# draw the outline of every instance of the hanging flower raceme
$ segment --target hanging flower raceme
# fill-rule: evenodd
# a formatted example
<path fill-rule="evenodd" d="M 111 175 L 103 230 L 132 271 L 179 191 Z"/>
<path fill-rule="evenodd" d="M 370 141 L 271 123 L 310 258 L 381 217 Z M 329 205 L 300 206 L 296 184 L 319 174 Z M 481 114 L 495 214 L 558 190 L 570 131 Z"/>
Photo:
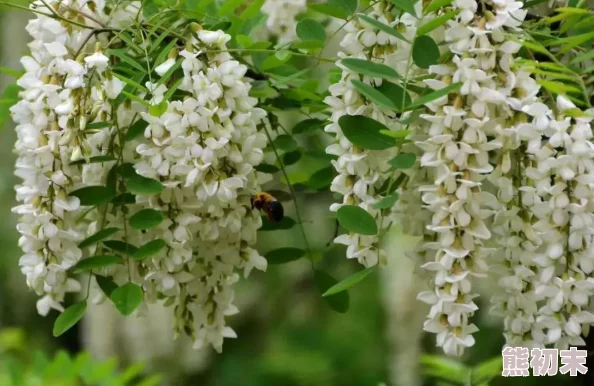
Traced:
<path fill-rule="evenodd" d="M 84 254 L 77 244 L 86 237 L 86 225 L 78 221 L 83 205 L 78 196 L 69 196 L 69 193 L 83 186 L 85 167 L 75 164 L 83 158 L 89 159 L 104 146 L 107 129 L 98 133 L 86 130 L 88 121 L 103 118 L 106 114 L 98 97 L 104 87 L 98 81 L 103 78 L 107 58 L 99 49 L 93 53 L 95 39 L 90 38 L 85 46 L 80 46 L 89 36 L 89 30 L 38 14 L 28 23 L 27 30 L 33 39 L 29 46 L 31 54 L 20 59 L 26 72 L 17 83 L 23 90 L 20 95 L 21 99 L 12 109 L 13 120 L 17 123 L 17 140 L 15 149 L 18 156 L 15 174 L 23 180 L 16 188 L 19 205 L 12 210 L 21 216 L 17 227 L 21 235 L 19 243 L 25 254 L 19 260 L 29 286 L 41 297 L 37 305 L 40 314 L 46 315 L 51 308 L 63 311 L 62 303 L 65 293 L 79 291 L 81 286 L 78 281 L 67 274 L 67 270 L 76 264 Z M 33 3 L 38 12 L 51 14 L 50 6 L 63 11 L 63 17 L 98 28 L 97 20 L 106 20 L 102 8 L 85 5 L 80 8 L 78 2 L 66 2 Z M 96 16 L 92 20 L 80 15 L 78 11 Z M 116 79 L 111 86 L 121 90 Z"/>
<path fill-rule="evenodd" d="M 497 222 L 504 224 L 495 230 L 504 234 L 508 243 L 514 232 L 521 232 L 525 226 L 517 219 L 518 209 L 512 202 L 514 186 L 510 176 L 513 161 L 510 155 L 518 149 L 521 143 L 516 125 L 523 114 L 515 111 L 534 101 L 538 88 L 527 73 L 513 69 L 514 56 L 519 50 L 520 44 L 504 39 L 504 32 L 516 29 L 525 15 L 516 2 L 453 2 L 457 17 L 448 23 L 444 36 L 453 55 L 450 63 L 431 66 L 429 71 L 438 77 L 429 86 L 439 90 L 459 81 L 460 91 L 427 104 L 430 113 L 420 116 L 430 123 L 428 139 L 417 144 L 423 151 L 421 166 L 434 169 L 434 185 L 421 187 L 422 199 L 433 216 L 426 228 L 435 234 L 423 247 L 434 253 L 425 256 L 423 268 L 434 273 L 432 280 L 435 290 L 420 294 L 419 298 L 432 306 L 424 329 L 437 334 L 437 343 L 447 354 L 461 355 L 465 348 L 474 345 L 472 334 L 478 328 L 469 320 L 478 308 L 473 299 L 477 296 L 472 292 L 471 277 L 486 277 L 489 259 L 494 251 L 488 247 L 492 235 L 485 222 L 495 211 L 499 211 Z M 497 182 L 499 200 L 485 189 L 486 176 Z M 491 154 L 496 154 L 497 163 L 493 165 L 490 161 Z M 505 258 L 515 251 L 504 249 Z"/>
<path fill-rule="evenodd" d="M 104 295 L 108 296 L 123 314 L 130 314 L 143 302 L 163 301 L 174 308 L 176 331 L 191 335 L 197 349 L 209 345 L 221 352 L 224 337 L 236 337 L 224 318 L 235 313 L 233 285 L 239 278 L 238 269 L 246 276 L 254 269 L 266 270 L 267 262 L 253 247 L 262 218 L 251 206 L 250 196 L 260 189 L 255 167 L 262 162 L 267 137 L 257 129 L 266 113 L 255 107 L 257 100 L 249 96 L 250 84 L 245 77 L 247 67 L 233 59 L 225 47 L 231 37 L 220 31 L 207 31 L 198 26 L 188 27 L 181 46 L 163 39 L 151 41 L 147 31 L 140 29 L 134 39 L 120 40 L 111 30 L 133 25 L 140 5 L 136 3 L 106 9 L 92 2 L 80 8 L 77 2 L 58 1 L 37 6 L 43 11 L 26 27 L 33 38 L 30 55 L 21 59 L 27 73 L 19 80 L 21 101 L 11 109 L 18 133 L 16 174 L 24 181 L 17 187 L 20 241 L 24 254 L 19 263 L 30 287 L 41 297 L 37 309 L 45 316 L 51 307 L 63 312 L 64 293 L 80 290 L 81 286 L 71 273 L 91 271 Z M 137 59 L 139 54 L 149 55 L 148 60 Z M 50 17 L 56 10 L 61 19 Z"/>
<path fill-rule="evenodd" d="M 262 12 L 267 15 L 266 27 L 269 34 L 278 38 L 278 43 L 285 43 L 295 39 L 296 35 L 297 16 L 305 11 L 307 4 L 306 0 L 266 0 L 261 9 Z"/>
<path fill-rule="evenodd" d="M 366 60 L 371 56 L 373 61 L 388 65 L 399 70 L 404 74 L 408 71 L 407 63 L 400 60 L 410 55 L 410 44 L 378 29 L 364 20 L 352 20 L 345 25 L 346 34 L 341 43 L 343 51 L 338 53 L 343 62 L 337 62 L 342 71 L 341 80 L 329 87 L 330 95 L 325 101 L 330 107 L 332 113 L 331 122 L 324 130 L 335 137 L 334 143 L 327 147 L 326 152 L 339 158 L 332 163 L 338 174 L 332 182 L 331 190 L 343 196 L 342 202 L 333 204 L 330 209 L 337 212 L 343 205 L 355 205 L 367 211 L 374 219 L 380 232 L 389 227 L 391 220 L 390 216 L 383 216 L 382 211 L 375 206 L 386 194 L 385 187 L 395 175 L 389 162 L 397 153 L 396 148 L 381 150 L 366 150 L 355 145 L 345 136 L 339 124 L 341 117 L 356 116 L 365 116 L 383 124 L 392 130 L 401 130 L 405 128 L 396 121 L 394 112 L 368 101 L 355 84 L 362 81 L 365 85 L 380 86 L 386 80 L 360 75 L 344 62 L 351 59 Z M 385 252 L 380 248 L 378 235 L 363 235 L 352 233 L 336 237 L 335 243 L 347 245 L 347 258 L 355 258 L 362 264 L 367 267 L 385 263 Z M 415 31 L 413 17 L 405 14 L 401 19 L 392 20 L 391 6 L 380 2 L 373 6 L 372 11 L 366 16 L 386 25 L 395 26 L 409 39 L 414 38 Z"/>
<path fill-rule="evenodd" d="M 225 323 L 225 315 L 234 315 L 232 284 L 238 280 L 235 268 L 242 269 L 247 276 L 253 268 L 266 270 L 266 260 L 250 247 L 256 242 L 256 231 L 261 225 L 260 215 L 251 209 L 250 197 L 259 187 L 254 167 L 262 162 L 267 137 L 258 131 L 256 124 L 265 117 L 264 111 L 255 107 L 257 100 L 248 96 L 250 86 L 244 79 L 247 67 L 234 60 L 225 50 L 225 44 L 231 37 L 220 31 L 199 31 L 179 54 L 184 76 L 179 89 L 189 94 L 183 100 L 168 102 L 166 110 L 159 118 L 143 111 L 140 116 L 149 123 L 144 133 L 147 141 L 138 145 L 136 151 L 141 157 L 134 166 L 138 174 L 148 178 L 158 179 L 167 187 L 159 196 L 148 196 L 136 200 L 170 215 L 154 234 L 166 241 L 165 253 L 145 265 L 148 292 L 176 299 L 176 314 L 183 315 L 178 321 L 180 331 L 190 328 L 197 348 L 209 343 L 220 351 L 223 337 L 234 337 L 234 333 Z"/>
<path fill-rule="evenodd" d="M 534 286 L 534 292 L 538 297 L 538 314 L 534 326 L 547 335 L 541 337 L 541 344 L 553 345 L 561 350 L 573 345 L 585 345 L 582 335 L 594 321 L 594 316 L 589 310 L 589 299 L 594 294 L 593 261 L 591 253 L 592 237 L 592 180 L 591 173 L 594 159 L 591 122 L 594 118 L 593 110 L 583 112 L 567 99 L 559 96 L 555 110 L 539 115 L 539 122 L 547 139 L 535 153 L 534 167 L 529 171 L 534 177 L 537 197 L 540 202 L 535 208 L 536 222 L 533 227 L 543 240 L 541 248 L 534 255 L 538 276 Z"/>

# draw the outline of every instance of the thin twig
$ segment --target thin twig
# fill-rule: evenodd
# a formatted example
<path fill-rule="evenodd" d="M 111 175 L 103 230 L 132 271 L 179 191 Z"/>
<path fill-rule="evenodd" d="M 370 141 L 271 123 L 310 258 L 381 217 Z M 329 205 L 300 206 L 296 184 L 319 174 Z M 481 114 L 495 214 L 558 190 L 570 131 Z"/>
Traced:
<path fill-rule="evenodd" d="M 292 197 L 295 208 L 297 221 L 305 244 L 306 249 L 306 253 L 309 255 L 312 269 L 315 271 L 313 257 L 309 243 L 303 226 L 303 222 L 301 218 L 299 207 L 297 202 L 296 193 L 291 183 L 283 163 L 268 131 L 265 123 L 264 126 L 264 130 L 269 142 L 272 149 L 279 163 L 280 168 L 283 174 L 287 184 L 291 192 Z"/>

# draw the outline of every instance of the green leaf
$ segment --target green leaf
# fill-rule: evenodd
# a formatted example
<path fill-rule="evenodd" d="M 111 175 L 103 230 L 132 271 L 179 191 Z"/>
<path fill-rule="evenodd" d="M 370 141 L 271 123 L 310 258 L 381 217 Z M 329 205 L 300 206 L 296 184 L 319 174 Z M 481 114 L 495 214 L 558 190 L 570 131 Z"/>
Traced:
<path fill-rule="evenodd" d="M 301 101 L 309 100 L 316 101 L 322 101 L 322 98 L 317 94 L 313 92 L 303 89 L 287 89 L 282 92 L 289 98 Z"/>
<path fill-rule="evenodd" d="M 410 14 L 415 17 L 417 17 L 415 9 L 415 2 L 417 1 L 411 0 L 388 0 L 393 4 L 399 9 L 405 12 Z"/>
<path fill-rule="evenodd" d="M 462 86 L 462 82 L 458 82 L 443 88 L 424 95 L 414 101 L 411 105 L 407 106 L 406 110 L 413 110 L 426 104 L 432 101 L 442 97 L 458 90 Z"/>
<path fill-rule="evenodd" d="M 384 108 L 392 110 L 396 110 L 397 108 L 394 104 L 391 99 L 375 88 L 368 84 L 356 79 L 352 79 L 351 82 L 352 84 L 359 93 L 375 104 Z"/>
<path fill-rule="evenodd" d="M 84 271 L 88 271 L 122 263 L 122 259 L 118 256 L 112 255 L 105 255 L 103 256 L 95 256 L 80 260 L 76 265 L 72 267 L 72 272 L 76 273 Z"/>
<path fill-rule="evenodd" d="M 288 166 L 292 165 L 296 163 L 302 158 L 302 153 L 300 149 L 283 154 L 282 159 L 282 163 L 284 166 Z"/>
<path fill-rule="evenodd" d="M 109 202 L 113 199 L 114 193 L 108 188 L 104 186 L 89 186 L 73 191 L 68 195 L 77 197 L 80 201 L 80 205 L 85 206 L 94 206 Z"/>
<path fill-rule="evenodd" d="M 182 83 L 184 79 L 182 78 L 180 78 L 168 88 L 168 91 L 164 94 L 163 99 L 164 97 L 164 101 L 170 101 L 173 95 L 177 90 Z"/>
<path fill-rule="evenodd" d="M 251 19 L 255 17 L 259 14 L 263 4 L 264 4 L 265 0 L 255 0 L 248 6 L 245 9 L 240 16 L 241 21 L 242 20 L 246 20 Z"/>
<path fill-rule="evenodd" d="M 130 217 L 129 222 L 132 227 L 136 229 L 143 230 L 153 228 L 159 225 L 163 220 L 163 214 L 155 209 L 147 208 L 139 211 Z"/>
<path fill-rule="evenodd" d="M 166 59 L 171 51 L 176 45 L 178 40 L 176 38 L 172 40 L 167 44 L 167 45 L 163 47 L 159 53 L 154 61 L 154 63 L 163 63 Z"/>
<path fill-rule="evenodd" d="M 570 85 L 566 83 L 555 81 L 550 81 L 541 79 L 536 82 L 553 93 L 556 94 L 564 95 L 568 93 L 581 93 L 580 89 L 574 86 Z"/>
<path fill-rule="evenodd" d="M 271 79 L 270 83 L 274 86 L 276 87 L 277 86 L 286 84 L 292 81 L 301 80 L 303 80 L 302 76 L 303 76 L 312 70 L 309 68 L 307 68 L 285 77 L 280 77 L 279 75 L 273 74 L 273 76 L 278 76 L 278 78 L 276 79 Z M 319 42 L 316 41 L 318 44 L 319 46 Z M 292 47 L 296 48 L 295 46 Z M 305 42 L 300 42 L 303 43 Z"/>
<path fill-rule="evenodd" d="M 129 191 L 134 194 L 150 195 L 154 195 L 162 192 L 164 188 L 163 184 L 161 182 L 154 179 L 148 178 L 138 175 L 129 179 L 126 184 Z"/>
<path fill-rule="evenodd" d="M 367 211 L 360 207 L 355 205 L 343 205 L 337 212 L 337 218 L 341 226 L 348 231 L 351 232 L 363 235 L 376 235 L 378 232 L 377 224 L 375 220 Z"/>
<path fill-rule="evenodd" d="M 269 174 L 273 174 L 281 170 L 278 167 L 277 166 L 268 164 L 260 164 L 255 167 L 256 172 L 257 171 L 263 173 Z"/>
<path fill-rule="evenodd" d="M 274 250 L 270 251 L 265 254 L 265 259 L 266 258 L 269 264 L 282 264 L 297 260 L 298 259 L 305 255 L 305 251 L 301 249 L 295 248 L 287 247 L 285 248 L 281 248 Z"/>
<path fill-rule="evenodd" d="M 129 367 L 125 369 L 123 373 L 117 377 L 118 384 L 122 386 L 127 385 L 131 385 L 131 382 L 135 379 L 142 378 L 142 374 L 146 367 L 145 362 L 136 362 Z"/>
<path fill-rule="evenodd" d="M 282 59 L 280 58 L 276 55 L 271 55 L 264 59 L 264 61 L 259 66 L 261 70 L 266 71 L 283 66 L 291 57 L 291 55 L 287 55 Z"/>
<path fill-rule="evenodd" d="M 109 127 L 112 125 L 112 122 L 96 122 L 87 124 L 86 129 L 99 129 Z"/>
<path fill-rule="evenodd" d="M 106 240 L 108 241 L 103 241 L 103 243 L 106 247 L 115 251 L 118 252 L 128 255 L 132 255 L 137 251 L 137 247 L 134 246 L 130 244 L 120 240 Z"/>
<path fill-rule="evenodd" d="M 522 45 L 527 49 L 531 51 L 537 52 L 545 55 L 551 58 L 555 58 L 554 57 L 543 45 L 536 41 L 534 41 L 524 40 L 523 42 L 522 40 Z"/>
<path fill-rule="evenodd" d="M 119 79 L 134 89 L 137 89 L 143 92 L 148 92 L 148 89 L 141 85 L 137 82 L 122 75 L 114 72 L 115 73 L 112 73 L 115 77 Z"/>
<path fill-rule="evenodd" d="M 147 73 L 147 68 L 137 61 L 138 60 L 129 56 L 123 52 L 118 50 L 109 50 L 109 54 L 117 57 L 137 70 L 143 73 Z"/>
<path fill-rule="evenodd" d="M 116 161 L 116 159 L 110 155 L 102 155 L 98 156 L 91 157 L 87 160 L 83 158 L 84 159 L 77 160 L 70 163 L 70 165 L 80 165 L 98 163 L 102 163 L 107 162 Z"/>
<path fill-rule="evenodd" d="M 569 64 L 576 64 L 581 62 L 590 60 L 594 59 L 594 50 L 590 50 L 578 55 L 569 62 Z"/>
<path fill-rule="evenodd" d="M 485 361 L 474 367 L 472 371 L 472 384 L 480 385 L 490 381 L 494 378 L 501 375 L 503 368 L 503 360 L 501 356 L 497 356 L 489 360 Z"/>
<path fill-rule="evenodd" d="M 564 45 L 560 48 L 559 53 L 560 54 L 567 52 L 576 47 L 582 45 L 586 43 L 590 43 L 594 38 L 594 31 L 591 32 L 561 39 L 559 39 L 554 43 L 558 43 L 559 41 L 563 41 Z"/>
<path fill-rule="evenodd" d="M 334 285 L 330 288 L 321 296 L 325 296 L 324 297 L 333 295 L 349 289 L 350 288 L 359 283 L 367 277 L 373 271 L 375 267 L 370 267 L 363 270 L 357 272 Z"/>
<path fill-rule="evenodd" d="M 394 193 L 394 194 L 387 196 L 383 198 L 379 201 L 374 204 L 373 203 L 373 208 L 378 209 L 387 209 L 392 208 L 397 201 L 399 197 L 398 193 Z"/>
<path fill-rule="evenodd" d="M 119 32 L 121 33 L 116 33 L 116 36 L 127 44 L 127 48 L 131 48 L 135 50 L 137 54 L 143 55 L 144 54 L 144 50 L 136 43 L 135 43 L 129 35 L 130 34 L 123 32 Z"/>
<path fill-rule="evenodd" d="M 427 15 L 428 14 L 450 5 L 453 1 L 454 0 L 433 0 L 427 5 L 423 11 L 423 14 Z"/>
<path fill-rule="evenodd" d="M 333 17 L 345 20 L 349 17 L 346 11 L 341 8 L 336 7 L 326 4 L 309 4 L 308 8 L 320 13 Z"/>
<path fill-rule="evenodd" d="M 119 231 L 119 228 L 114 227 L 110 227 L 104 229 L 97 232 L 85 239 L 79 244 L 79 248 L 83 248 L 88 246 L 93 245 L 111 236 Z"/>
<path fill-rule="evenodd" d="M 299 38 L 304 41 L 313 40 L 324 41 L 326 37 L 324 27 L 318 22 L 312 19 L 305 19 L 298 22 L 296 28 L 296 33 Z"/>
<path fill-rule="evenodd" d="M 107 297 L 110 297 L 114 290 L 119 287 L 115 284 L 115 282 L 109 278 L 103 276 L 97 275 L 95 275 L 95 278 L 98 285 Z"/>
<path fill-rule="evenodd" d="M 403 125 L 408 125 L 414 122 L 419 119 L 421 114 L 422 114 L 422 110 L 416 110 L 407 117 L 406 118 L 401 120 L 400 123 Z"/>
<path fill-rule="evenodd" d="M 344 313 L 348 311 L 350 300 L 348 292 L 344 291 L 334 295 L 328 296 L 323 298 L 333 310 L 340 313 Z M 331 276 L 325 272 L 316 270 L 314 274 L 314 279 L 319 292 L 323 294 L 330 288 L 339 282 Z"/>
<path fill-rule="evenodd" d="M 79 322 L 83 317 L 86 311 L 87 305 L 86 299 L 69 307 L 62 313 L 58 317 L 54 322 L 53 331 L 53 336 L 57 337 L 63 334 Z"/>
<path fill-rule="evenodd" d="M 0 72 L 18 79 L 19 78 L 24 75 L 24 72 L 15 70 L 7 67 L 1 67 L 0 65 Z"/>
<path fill-rule="evenodd" d="M 345 67 L 357 73 L 375 78 L 400 78 L 400 75 L 392 68 L 384 64 L 372 62 L 363 59 L 351 58 L 345 58 L 347 59 L 342 59 L 340 63 Z"/>
<path fill-rule="evenodd" d="M 424 35 L 416 38 L 414 42 L 413 47 L 412 57 L 415 64 L 419 67 L 425 69 L 429 68 L 430 66 L 438 63 L 440 55 L 438 46 L 432 38 L 428 36 Z"/>
<path fill-rule="evenodd" d="M 249 36 L 241 34 L 240 34 L 235 37 L 235 38 L 240 46 L 247 48 L 251 47 L 253 45 L 253 41 Z"/>
<path fill-rule="evenodd" d="M 395 146 L 396 144 L 392 138 L 380 133 L 381 130 L 389 130 L 386 126 L 368 117 L 357 115 L 356 116 L 344 115 L 338 121 L 340 128 L 347 139 L 356 146 L 363 149 L 372 150 L 384 150 Z"/>
<path fill-rule="evenodd" d="M 126 91 L 122 91 L 121 95 L 122 95 L 126 98 L 141 104 L 146 107 L 149 108 L 151 107 L 151 104 L 146 100 L 130 92 Z"/>
<path fill-rule="evenodd" d="M 327 161 L 325 162 L 327 163 L 331 161 L 339 158 L 335 155 L 326 153 L 325 151 L 321 150 L 315 150 L 311 151 L 308 151 L 306 154 L 307 156 L 317 160 Z"/>
<path fill-rule="evenodd" d="M 133 124 L 128 128 L 126 135 L 126 141 L 131 141 L 135 139 L 137 137 L 144 134 L 145 130 L 149 123 L 141 119 L 139 119 Z"/>
<path fill-rule="evenodd" d="M 420 37 L 421 36 L 425 35 L 446 23 L 448 21 L 456 17 L 459 12 L 460 11 L 456 10 L 444 14 L 439 16 L 432 20 L 424 24 L 417 29 L 416 35 Z"/>
<path fill-rule="evenodd" d="M 550 0 L 529 0 L 524 3 L 523 9 L 526 9 L 531 8 L 535 6 L 549 1 Z"/>
<path fill-rule="evenodd" d="M 295 185 L 305 184 L 309 179 L 309 173 L 303 170 L 299 170 L 294 172 L 288 173 L 288 180 L 283 174 L 281 181 L 283 184 L 297 186 Z"/>
<path fill-rule="evenodd" d="M 317 190 L 328 187 L 331 183 L 334 177 L 335 170 L 333 166 L 330 166 L 317 171 L 310 177 L 308 183 L 308 187 L 313 190 Z"/>
<path fill-rule="evenodd" d="M 403 35 L 394 28 L 388 25 L 370 17 L 362 13 L 357 14 L 359 19 L 373 28 L 376 28 L 388 34 L 406 42 L 409 42 L 404 35 Z"/>
<path fill-rule="evenodd" d="M 136 196 L 130 193 L 125 192 L 119 195 L 114 198 L 111 202 L 112 204 L 117 205 L 125 205 L 134 204 L 136 201 Z"/>
<path fill-rule="evenodd" d="M 388 81 L 382 81 L 382 85 L 376 88 L 376 89 L 389 98 L 392 102 L 396 109 L 400 111 L 406 106 L 411 103 L 411 98 L 407 91 L 399 85 L 392 83 Z"/>
<path fill-rule="evenodd" d="M 391 160 L 389 162 L 393 169 L 408 169 L 413 167 L 416 161 L 417 156 L 413 153 L 400 153 L 395 157 Z"/>
<path fill-rule="evenodd" d="M 329 6 L 339 8 L 343 10 L 347 15 L 348 16 L 352 15 L 356 11 L 357 5 L 357 0 L 328 0 L 328 2 L 327 2 Z"/>
<path fill-rule="evenodd" d="M 426 354 L 421 356 L 421 362 L 423 369 L 423 373 L 428 376 L 446 380 L 457 385 L 465 384 L 468 377 L 469 368 L 458 361 L 454 360 L 450 358 L 433 355 L 428 355 Z"/>
<path fill-rule="evenodd" d="M 283 134 L 276 137 L 273 142 L 275 147 L 285 151 L 293 151 L 298 148 L 297 142 L 289 135 Z"/>
<path fill-rule="evenodd" d="M 155 105 L 151 105 L 149 108 L 149 114 L 155 117 L 159 117 L 163 115 L 167 110 L 169 105 L 167 101 L 163 101 L 160 103 Z"/>
<path fill-rule="evenodd" d="M 316 51 L 324 47 L 324 45 L 323 41 L 315 40 L 307 40 L 303 41 L 300 41 L 296 42 L 291 45 L 291 48 L 298 50 L 311 51 Z"/>
<path fill-rule="evenodd" d="M 318 119 L 307 119 L 298 123 L 294 126 L 292 130 L 292 134 L 297 134 L 310 133 L 315 132 L 322 129 L 324 122 Z"/>
<path fill-rule="evenodd" d="M 139 247 L 138 250 L 131 256 L 136 260 L 142 260 L 146 258 L 150 257 L 156 254 L 163 249 L 167 245 L 165 241 L 161 239 L 157 239 L 149 242 Z"/>
<path fill-rule="evenodd" d="M 383 130 L 382 129 L 381 133 L 395 139 L 402 139 L 412 133 L 412 130 L 405 130 L 395 131 L 387 130 L 389 131 Z"/>
<path fill-rule="evenodd" d="M 133 386 L 157 386 L 162 385 L 164 381 L 163 376 L 159 374 L 155 374 L 148 377 Z"/>
<path fill-rule="evenodd" d="M 111 293 L 110 298 L 114 303 L 116 307 L 122 315 L 127 316 L 131 314 L 141 303 L 143 299 L 143 292 L 141 288 L 137 285 L 133 283 L 129 283 L 117 288 Z"/>
<path fill-rule="evenodd" d="M 229 16 L 233 14 L 237 8 L 241 6 L 243 2 L 243 0 L 227 0 L 221 4 L 221 6 L 218 11 L 218 16 L 221 17 Z"/>
<path fill-rule="evenodd" d="M 296 221 L 292 218 L 288 216 L 284 216 L 282 220 L 278 223 L 274 223 L 268 220 L 266 216 L 262 216 L 262 227 L 258 230 L 263 231 L 267 231 L 286 230 L 290 229 L 296 225 Z"/>
<path fill-rule="evenodd" d="M 132 163 L 124 163 L 119 165 L 118 165 L 115 170 L 117 174 L 124 178 L 125 179 L 133 178 L 138 175 Z"/>

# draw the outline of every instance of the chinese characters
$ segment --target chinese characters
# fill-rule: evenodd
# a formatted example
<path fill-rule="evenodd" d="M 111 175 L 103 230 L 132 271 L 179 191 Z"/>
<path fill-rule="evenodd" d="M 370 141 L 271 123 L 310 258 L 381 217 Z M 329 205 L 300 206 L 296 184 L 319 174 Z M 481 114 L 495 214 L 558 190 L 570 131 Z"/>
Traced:
<path fill-rule="evenodd" d="M 586 360 L 587 354 L 587 350 L 579 350 L 575 347 L 572 347 L 568 350 L 548 349 L 543 349 L 535 348 L 530 351 L 527 347 L 507 347 L 502 351 L 503 361 L 503 367 L 502 376 L 506 377 L 529 376 L 530 374 L 529 370 L 532 369 L 532 376 L 554 376 L 558 373 L 563 375 L 567 374 L 574 376 L 587 373 Z M 559 368 L 559 356 L 561 365 Z"/>

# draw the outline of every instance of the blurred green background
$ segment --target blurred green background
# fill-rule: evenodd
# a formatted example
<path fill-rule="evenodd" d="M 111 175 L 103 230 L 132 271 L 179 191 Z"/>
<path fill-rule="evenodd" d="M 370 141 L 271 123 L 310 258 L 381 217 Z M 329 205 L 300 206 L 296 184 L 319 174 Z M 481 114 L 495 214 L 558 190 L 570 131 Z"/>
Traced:
<path fill-rule="evenodd" d="M 481 312 L 476 318 L 481 332 L 476 334 L 477 344 L 456 363 L 422 355 L 439 353 L 434 347 L 434 336 L 422 334 L 422 323 L 426 310 L 415 298 L 422 285 L 413 275 L 411 265 L 402 252 L 414 244 L 414 240 L 403 238 L 395 226 L 387 241 L 389 265 L 381 274 L 376 273 L 350 291 L 350 308 L 346 314 L 334 313 L 320 296 L 308 260 L 270 266 L 266 273 L 254 272 L 248 281 L 241 281 L 236 290 L 240 314 L 228 320 L 240 338 L 225 341 L 223 355 L 193 351 L 186 340 L 173 341 L 169 315 L 157 306 L 150 309 L 151 317 L 144 319 L 119 317 L 110 304 L 93 307 L 83 322 L 58 339 L 51 336 L 55 312 L 44 318 L 37 315 L 35 307 L 36 296 L 27 289 L 18 267 L 19 252 L 16 218 L 9 210 L 14 204 L 13 145 L 15 136 L 11 122 L 3 129 L 0 144 L 0 241 L 3 251 L 0 261 L 0 386 L 19 385 L 124 385 L 277 386 L 351 386 L 479 385 L 466 366 L 484 366 L 477 374 L 500 374 L 499 360 L 503 341 L 499 320 L 487 315 L 490 283 L 482 283 Z M 329 193 L 306 194 L 298 193 L 309 240 L 319 259 L 316 266 L 338 278 L 343 278 L 360 268 L 356 262 L 346 260 L 344 248 L 325 246 L 334 235 L 334 222 L 329 216 L 328 207 L 334 197 Z M 19 68 L 18 60 L 26 49 L 25 24 L 29 14 L 0 7 L 0 66 Z M 280 247 L 302 245 L 298 227 L 288 231 L 266 232 L 261 233 L 260 252 Z M 488 385 L 581 385 L 583 380 L 569 377 L 495 378 Z M 314 160 L 305 160 L 292 167 L 292 173 L 316 167 Z M 320 147 L 318 138 L 311 138 L 301 146 Z M 14 80 L 0 76 L 0 90 Z M 289 127 L 296 117 L 286 116 L 284 120 Z M 294 209 L 288 201 L 285 207 L 290 214 Z"/>

